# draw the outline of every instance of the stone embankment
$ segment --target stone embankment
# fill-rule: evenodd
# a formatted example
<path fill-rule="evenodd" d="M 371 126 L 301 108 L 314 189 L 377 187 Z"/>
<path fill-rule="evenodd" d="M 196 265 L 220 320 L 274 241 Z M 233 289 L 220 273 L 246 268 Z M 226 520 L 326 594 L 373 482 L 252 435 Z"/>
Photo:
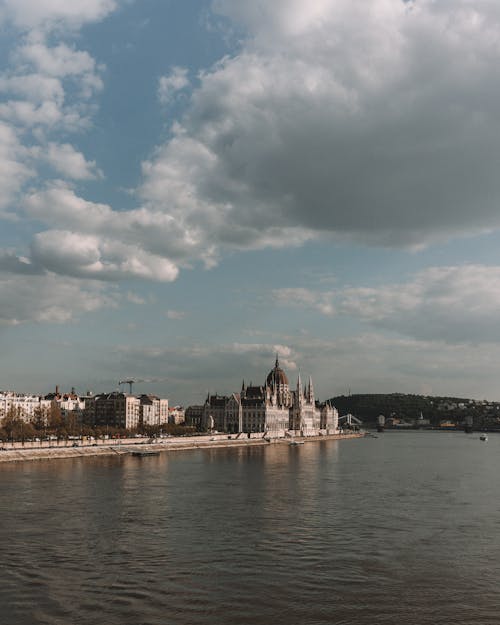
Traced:
<path fill-rule="evenodd" d="M 101 441 L 97 444 L 80 444 L 43 446 L 43 447 L 18 443 L 4 447 L 0 451 L 0 463 L 5 462 L 45 460 L 77 458 L 92 456 L 110 456 L 123 455 L 141 452 L 164 452 L 185 450 L 256 446 L 274 444 L 290 444 L 291 438 L 268 439 L 263 437 L 255 438 L 239 437 L 223 435 L 213 436 L 173 437 L 162 439 L 129 439 Z M 318 441 L 333 440 L 342 440 L 363 437 L 364 433 L 344 433 L 319 436 L 303 437 L 295 439 L 306 443 Z"/>

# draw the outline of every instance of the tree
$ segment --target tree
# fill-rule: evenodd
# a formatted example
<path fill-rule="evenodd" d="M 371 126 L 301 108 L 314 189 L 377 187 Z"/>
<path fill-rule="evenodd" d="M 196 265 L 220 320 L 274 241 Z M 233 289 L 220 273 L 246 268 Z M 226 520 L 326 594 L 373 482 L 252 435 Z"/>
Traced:
<path fill-rule="evenodd" d="M 68 433 L 66 427 L 59 404 L 55 401 L 52 401 L 48 417 L 48 430 L 51 435 L 57 437 L 57 441 L 68 437 Z"/>
<path fill-rule="evenodd" d="M 22 416 L 22 409 L 19 407 L 11 406 L 2 421 L 1 425 L 2 437 L 13 442 L 16 440 L 21 440 L 24 444 L 25 438 L 32 438 L 34 435 L 34 429 L 30 422 L 25 422 Z"/>
<path fill-rule="evenodd" d="M 32 418 L 31 422 L 34 428 L 39 432 L 43 431 L 46 427 L 48 418 L 47 417 L 47 412 L 43 407 L 37 406 L 34 410 L 33 418 Z"/>

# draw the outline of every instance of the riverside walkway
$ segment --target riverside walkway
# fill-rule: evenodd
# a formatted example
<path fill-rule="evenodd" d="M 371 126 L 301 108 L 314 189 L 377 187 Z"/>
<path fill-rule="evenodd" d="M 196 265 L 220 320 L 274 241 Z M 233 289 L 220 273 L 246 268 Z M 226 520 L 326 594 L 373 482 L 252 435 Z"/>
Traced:
<path fill-rule="evenodd" d="M 169 452 L 185 450 L 222 448 L 276 444 L 289 444 L 291 438 L 278 438 L 272 439 L 266 438 L 261 435 L 250 438 L 241 436 L 240 437 L 217 434 L 216 435 L 181 437 L 171 437 L 159 439 L 136 438 L 107 440 L 89 444 L 76 444 L 72 442 L 40 446 L 40 443 L 19 443 L 9 444 L 0 451 L 0 464 L 6 462 L 47 460 L 76 458 L 94 456 L 101 456 L 124 455 L 139 451 L 143 452 Z M 364 433 L 344 433 L 318 436 L 303 437 L 299 438 L 306 443 L 329 440 L 344 440 L 363 437 Z"/>

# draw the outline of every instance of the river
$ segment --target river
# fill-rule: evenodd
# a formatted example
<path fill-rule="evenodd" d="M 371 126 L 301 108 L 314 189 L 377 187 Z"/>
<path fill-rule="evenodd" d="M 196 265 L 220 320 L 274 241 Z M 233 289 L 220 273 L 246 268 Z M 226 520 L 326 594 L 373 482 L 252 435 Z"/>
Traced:
<path fill-rule="evenodd" d="M 500 435 L 490 434 L 486 444 L 476 434 L 415 432 L 385 433 L 375 438 L 318 442 L 293 447 L 281 444 L 264 447 L 173 452 L 151 457 L 88 458 L 0 465 L 0 623 L 7 625 L 341 625 L 498 624 L 500 617 Z"/>

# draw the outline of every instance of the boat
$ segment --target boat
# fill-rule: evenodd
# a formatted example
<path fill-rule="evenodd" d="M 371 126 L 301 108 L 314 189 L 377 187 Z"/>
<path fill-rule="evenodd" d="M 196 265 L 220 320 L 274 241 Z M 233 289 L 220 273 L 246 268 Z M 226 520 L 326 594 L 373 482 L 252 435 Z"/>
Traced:
<path fill-rule="evenodd" d="M 294 440 L 291 441 L 290 440 L 289 445 L 294 446 L 299 445 L 303 445 L 304 443 L 304 441 L 300 441 L 294 439 Z"/>
<path fill-rule="evenodd" d="M 483 441 L 488 441 L 488 438 L 486 434 L 481 434 L 480 436 L 480 440 Z"/>
<path fill-rule="evenodd" d="M 155 456 L 159 455 L 160 451 L 150 450 L 139 450 L 135 451 L 132 451 L 132 455 L 138 457 Z"/>

